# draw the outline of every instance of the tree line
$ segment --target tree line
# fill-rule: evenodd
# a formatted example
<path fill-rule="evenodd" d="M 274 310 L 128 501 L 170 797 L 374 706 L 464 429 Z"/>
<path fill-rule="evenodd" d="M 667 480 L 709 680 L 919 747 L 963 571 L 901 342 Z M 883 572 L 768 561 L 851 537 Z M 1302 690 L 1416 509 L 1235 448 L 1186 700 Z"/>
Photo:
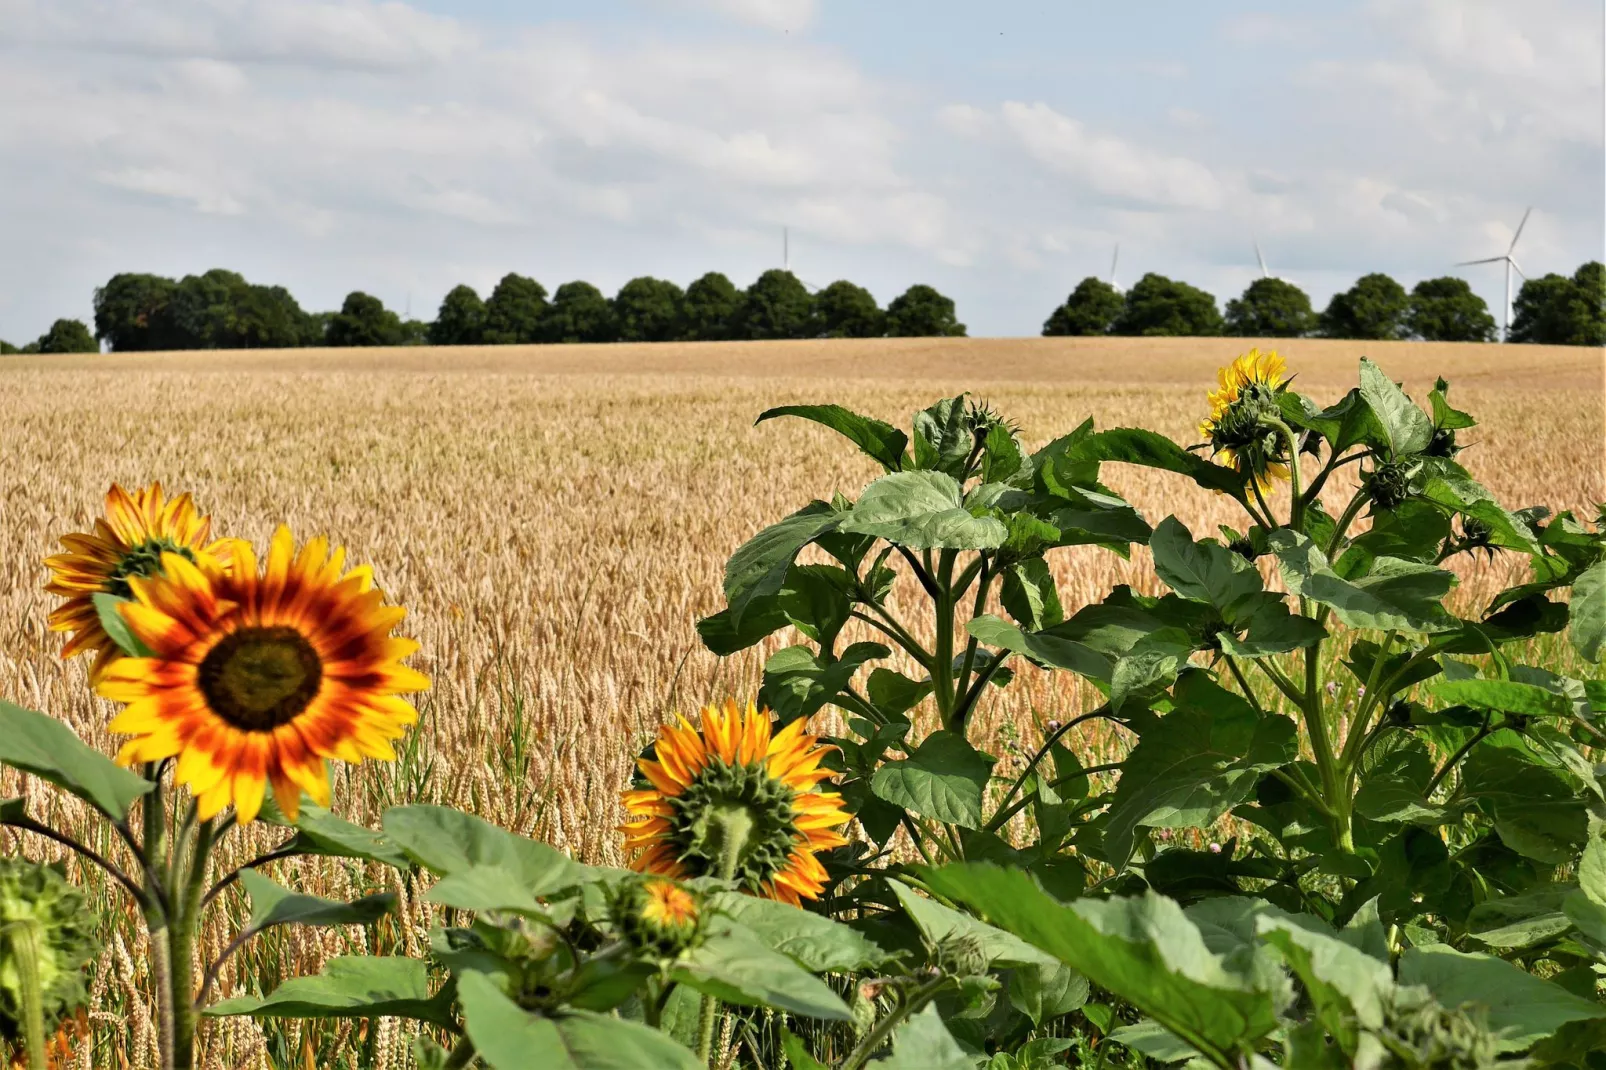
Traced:
<path fill-rule="evenodd" d="M 1044 336 L 1130 335 L 1155 336 L 1318 337 L 1377 340 L 1414 339 L 1457 342 L 1491 341 L 1497 336 L 1495 316 L 1462 278 L 1444 277 L 1420 281 L 1410 292 L 1387 274 L 1375 273 L 1361 277 L 1350 289 L 1334 295 L 1324 311 L 1316 313 L 1307 294 L 1296 285 L 1273 276 L 1255 279 L 1240 297 L 1229 300 L 1223 316 L 1213 295 L 1188 284 L 1150 272 L 1123 294 L 1107 281 L 1085 277 L 1042 326 Z M 1508 342 L 1606 346 L 1606 267 L 1593 260 L 1582 265 L 1571 277 L 1553 273 L 1524 281 L 1516 298 Z"/>
<path fill-rule="evenodd" d="M 509 272 L 484 299 L 471 286 L 459 285 L 446 295 L 433 322 L 405 319 L 372 294 L 351 292 L 337 312 L 305 312 L 285 287 L 251 284 L 236 272 L 216 269 L 177 280 L 151 274 L 119 274 L 94 293 L 94 334 L 79 320 L 60 320 L 43 336 L 20 351 L 44 353 L 95 352 L 103 340 L 113 351 L 350 346 L 446 345 L 943 336 L 964 336 L 953 301 L 928 285 L 915 284 L 882 309 L 867 290 L 843 279 L 813 293 L 789 271 L 768 270 L 743 291 L 721 273 L 709 272 L 684 289 L 671 281 L 649 277 L 631 279 L 610 299 L 584 280 L 564 283 L 551 294 L 533 278 Z"/>

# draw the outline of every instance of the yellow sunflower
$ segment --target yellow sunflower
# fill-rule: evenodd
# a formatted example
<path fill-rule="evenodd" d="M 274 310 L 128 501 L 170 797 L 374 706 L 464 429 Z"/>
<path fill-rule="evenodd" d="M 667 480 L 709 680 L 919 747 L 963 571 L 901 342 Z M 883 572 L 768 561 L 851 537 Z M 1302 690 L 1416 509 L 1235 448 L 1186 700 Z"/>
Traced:
<path fill-rule="evenodd" d="M 395 759 L 390 743 L 418 718 L 416 710 L 400 694 L 428 689 L 428 677 L 400 663 L 419 648 L 417 642 L 389 634 L 405 615 L 403 608 L 384 605 L 367 565 L 344 572 L 344 551 L 318 536 L 297 551 L 288 527 L 278 528 L 261 571 L 252 548 L 242 543 L 230 570 L 205 555 L 193 563 L 177 553 L 164 553 L 159 574 L 129 579 L 134 599 L 120 608 L 132 632 L 154 653 L 148 658 L 122 658 L 108 667 L 96 691 L 127 706 L 110 724 L 111 731 L 131 735 L 117 757 L 125 765 L 177 757 L 175 780 L 197 795 L 199 817 L 210 818 L 232 803 L 241 824 L 256 818 L 269 782 L 281 810 L 294 819 L 302 790 L 321 806 L 329 806 L 330 790 L 325 760 Z"/>
<path fill-rule="evenodd" d="M 837 829 L 849 821 L 838 794 L 814 790 L 832 774 L 819 763 L 828 750 L 805 732 L 801 718 L 773 735 L 770 712 L 727 700 L 722 707 L 708 706 L 701 711 L 701 733 L 683 717 L 660 729 L 653 758 L 639 760 L 638 767 L 652 787 L 624 792 L 622 801 L 634 820 L 622 826 L 627 851 L 639 852 L 630 864 L 635 870 L 676 878 L 728 874 L 745 892 L 799 905 L 802 898 L 818 898 L 828 877 L 815 853 L 847 843 Z"/>
<path fill-rule="evenodd" d="M 209 542 L 211 524 L 208 516 L 200 515 L 188 493 L 166 500 L 160 483 L 130 493 L 114 483 L 106 495 L 105 516 L 96 520 L 93 533 L 75 533 L 60 538 L 67 552 L 48 557 L 44 562 L 52 574 L 45 590 L 68 600 L 51 612 L 48 623 L 52 631 L 72 633 L 61 654 L 64 659 L 89 651 L 97 652 L 89 674 L 92 682 L 98 681 L 107 665 L 122 654 L 102 627 L 92 596 L 102 592 L 130 598 L 130 579 L 157 573 L 162 553 L 174 553 L 192 562 L 207 554 L 227 564 L 236 540 L 226 539 Z"/>
<path fill-rule="evenodd" d="M 1199 424 L 1199 431 L 1225 463 L 1246 476 L 1252 476 L 1261 493 L 1270 492 L 1274 480 L 1289 478 L 1288 463 L 1272 459 L 1284 446 L 1274 439 L 1269 450 L 1266 444 L 1271 437 L 1259 421 L 1260 414 L 1278 415 L 1276 396 L 1289 380 L 1283 358 L 1274 351 L 1262 352 L 1255 347 L 1218 370 L 1219 389 L 1209 392 L 1210 415 Z"/>

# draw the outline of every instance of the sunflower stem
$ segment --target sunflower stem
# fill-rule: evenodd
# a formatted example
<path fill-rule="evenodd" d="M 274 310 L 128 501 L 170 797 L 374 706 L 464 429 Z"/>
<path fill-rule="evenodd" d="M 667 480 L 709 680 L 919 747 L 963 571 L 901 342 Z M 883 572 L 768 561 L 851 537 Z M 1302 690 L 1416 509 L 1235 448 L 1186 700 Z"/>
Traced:
<path fill-rule="evenodd" d="M 145 917 L 150 949 L 150 963 L 156 998 L 156 1013 L 161 1070 L 177 1070 L 178 1066 L 189 1067 L 190 1059 L 181 1064 L 177 1063 L 173 992 L 173 979 L 169 930 L 172 920 L 172 905 L 166 885 L 168 850 L 168 831 L 161 762 L 145 765 L 144 775 L 155 784 L 142 803 L 142 841 L 148 896 Z"/>
<path fill-rule="evenodd" d="M 727 882 L 733 881 L 739 869 L 754 826 L 753 816 L 745 806 L 723 807 L 711 816 L 710 825 L 719 839 L 720 845 L 718 878 Z M 712 1054 L 714 1029 L 718 1014 L 719 1000 L 704 993 L 700 1007 L 698 1057 L 705 1065 L 709 1064 Z"/>
<path fill-rule="evenodd" d="M 12 923 L 0 931 L 0 946 L 9 950 L 10 957 L 16 966 L 20 988 L 22 1038 L 29 1070 L 47 1070 L 47 1061 L 42 990 L 39 965 L 40 924 L 36 919 L 26 918 Z"/>

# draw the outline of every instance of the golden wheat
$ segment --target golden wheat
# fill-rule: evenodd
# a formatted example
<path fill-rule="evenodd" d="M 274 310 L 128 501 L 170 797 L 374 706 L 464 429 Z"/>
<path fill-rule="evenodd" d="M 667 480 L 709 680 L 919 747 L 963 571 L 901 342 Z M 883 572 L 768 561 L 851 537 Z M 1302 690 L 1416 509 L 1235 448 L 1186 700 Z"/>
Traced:
<path fill-rule="evenodd" d="M 411 613 L 405 629 L 424 644 L 418 664 L 436 680 L 412 747 L 399 763 L 341 774 L 336 803 L 354 820 L 374 822 L 387 804 L 418 801 L 448 802 L 597 862 L 619 863 L 617 795 L 640 743 L 670 710 L 756 690 L 764 657 L 787 637 L 723 661 L 700 647 L 693 622 L 718 607 L 724 559 L 754 532 L 814 497 L 860 488 L 874 468 L 831 432 L 794 421 L 751 426 L 755 414 L 775 404 L 833 400 L 906 427 L 908 414 L 939 396 L 969 389 L 1018 422 L 1034 447 L 1094 414 L 1100 426 L 1143 425 L 1191 443 L 1215 367 L 1248 345 L 1237 340 L 970 340 L 247 353 L 9 359 L 0 366 L 7 449 L 0 517 L 0 697 L 55 714 L 104 750 L 109 707 L 88 695 L 83 663 L 60 663 L 40 563 L 61 534 L 88 526 L 110 481 L 192 491 L 220 531 L 263 542 L 278 522 L 343 543 Z M 1282 346 L 1302 391 L 1329 402 L 1354 381 L 1356 357 L 1366 351 L 1415 392 L 1445 374 L 1455 403 L 1483 420 L 1463 461 L 1508 505 L 1584 509 L 1605 498 L 1601 352 L 1592 350 L 1295 341 Z M 329 956 L 353 949 L 420 953 L 430 914 L 418 890 L 395 875 L 326 861 L 279 864 L 275 877 L 336 897 L 386 887 L 401 894 L 401 917 L 371 930 L 272 933 L 222 974 L 222 996 L 318 969 Z M 97 1045 L 79 1064 L 148 1066 L 154 1048 L 138 926 L 114 893 L 95 883 L 97 897 L 120 921 L 95 978 Z M 206 1066 L 268 1066 L 270 1056 L 310 1060 L 353 1043 L 362 1028 L 294 1025 L 270 1031 L 232 1019 L 206 1029 Z M 1036 724 L 1087 702 L 1073 679 L 1027 670 L 981 712 L 981 732 L 1036 739 Z M 1229 502 L 1158 473 L 1110 465 L 1104 478 L 1154 520 L 1175 511 L 1199 534 L 1236 518 Z M 1064 601 L 1073 610 L 1123 581 L 1143 585 L 1144 560 L 1079 548 L 1053 558 Z M 77 803 L 3 773 L 0 796 L 27 793 L 40 813 L 89 828 Z M 1522 571 L 1509 559 L 1469 567 L 1461 597 L 1472 604 Z M 207 926 L 199 952 L 217 955 L 243 907 L 226 896 L 227 914 Z M 226 857 L 241 862 L 274 841 L 261 829 L 236 837 Z M 1107 733 L 1082 738 L 1093 762 L 1118 756 L 1121 742 Z M 405 1045 L 391 1028 L 373 1045 L 400 1067 Z M 905 616 L 918 612 L 912 590 L 894 594 Z M 29 854 L 56 857 L 42 842 L 27 840 Z"/>

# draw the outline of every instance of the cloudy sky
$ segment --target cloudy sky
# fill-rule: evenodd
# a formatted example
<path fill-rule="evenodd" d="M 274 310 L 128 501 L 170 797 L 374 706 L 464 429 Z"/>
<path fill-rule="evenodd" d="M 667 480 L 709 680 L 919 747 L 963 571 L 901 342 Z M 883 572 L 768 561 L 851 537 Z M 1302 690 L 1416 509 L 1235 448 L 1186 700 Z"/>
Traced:
<path fill-rule="evenodd" d="M 1535 207 L 1517 254 L 1529 273 L 1568 271 L 1603 252 L 1603 26 L 1599 0 L 1410 0 L 1106 4 L 946 0 L 0 0 L 0 336 L 20 344 L 62 315 L 89 318 L 92 289 L 119 270 L 180 275 L 219 266 L 290 288 L 307 308 L 327 309 L 358 288 L 427 320 L 449 287 L 465 281 L 485 292 L 510 269 L 548 285 L 583 277 L 610 293 L 634 274 L 688 280 L 716 268 L 741 285 L 781 260 L 781 227 L 790 227 L 792 268 L 812 285 L 850 277 L 886 301 L 915 281 L 952 294 L 973 335 L 1030 335 L 1081 276 L 1107 273 L 1118 241 L 1121 283 L 1153 270 L 1204 286 L 1225 301 L 1255 275 L 1254 236 L 1275 272 L 1302 284 L 1320 304 L 1363 272 L 1384 269 L 1407 283 L 1449 271 L 1454 261 L 1501 253 L 1526 205 Z M 1493 267 L 1460 269 L 1497 309 L 1501 280 Z"/>

